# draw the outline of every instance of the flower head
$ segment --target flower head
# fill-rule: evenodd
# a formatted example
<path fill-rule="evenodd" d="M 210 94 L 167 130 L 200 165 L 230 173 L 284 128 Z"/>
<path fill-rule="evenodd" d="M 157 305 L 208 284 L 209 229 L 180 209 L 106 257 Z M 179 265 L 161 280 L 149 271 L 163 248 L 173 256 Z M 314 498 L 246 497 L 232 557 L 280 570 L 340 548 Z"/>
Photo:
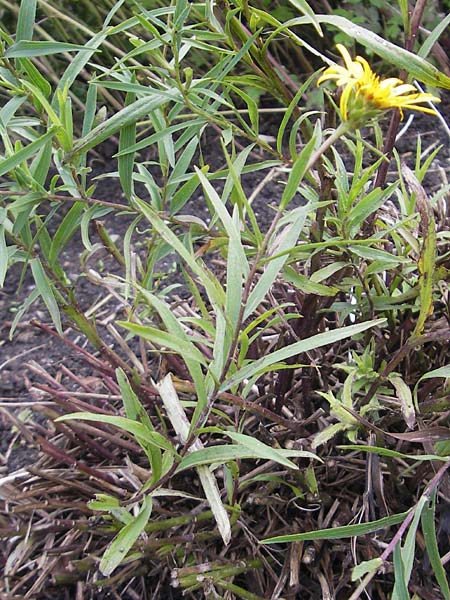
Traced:
<path fill-rule="evenodd" d="M 345 66 L 334 65 L 326 69 L 318 81 L 318 85 L 327 80 L 334 80 L 337 86 L 343 88 L 340 100 L 340 109 L 343 120 L 365 121 L 379 112 L 393 108 L 398 108 L 403 119 L 403 108 L 420 111 L 433 115 L 437 113 L 431 108 L 420 106 L 424 102 L 439 102 L 440 99 L 428 93 L 419 93 L 413 85 L 405 83 L 397 78 L 382 79 L 372 71 L 367 61 L 359 55 L 354 61 L 345 47 L 338 43 L 337 48 L 343 57 Z"/>

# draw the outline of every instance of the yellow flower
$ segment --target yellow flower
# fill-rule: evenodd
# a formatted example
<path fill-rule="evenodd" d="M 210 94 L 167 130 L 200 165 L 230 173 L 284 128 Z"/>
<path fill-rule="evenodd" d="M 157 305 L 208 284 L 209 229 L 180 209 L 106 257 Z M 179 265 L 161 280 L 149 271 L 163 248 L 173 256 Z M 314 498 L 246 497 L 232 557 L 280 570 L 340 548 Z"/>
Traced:
<path fill-rule="evenodd" d="M 367 61 L 359 55 L 354 61 L 345 47 L 338 43 L 337 48 L 344 59 L 345 67 L 337 65 L 327 68 L 318 81 L 318 85 L 327 80 L 334 80 L 338 87 L 343 87 L 340 100 L 340 109 L 343 120 L 365 121 L 380 111 L 387 110 L 391 108 L 398 108 L 403 119 L 403 108 L 415 110 L 435 115 L 435 110 L 419 105 L 424 102 L 439 102 L 440 99 L 428 93 L 418 93 L 413 85 L 405 83 L 397 78 L 382 79 L 372 71 Z"/>

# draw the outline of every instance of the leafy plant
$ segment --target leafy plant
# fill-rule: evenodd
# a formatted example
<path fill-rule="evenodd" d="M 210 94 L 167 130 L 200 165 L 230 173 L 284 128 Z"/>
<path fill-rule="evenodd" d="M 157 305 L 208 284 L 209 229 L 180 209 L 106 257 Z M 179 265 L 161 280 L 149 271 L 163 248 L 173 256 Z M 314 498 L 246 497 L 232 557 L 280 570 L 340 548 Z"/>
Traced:
<path fill-rule="evenodd" d="M 299 0 L 273 13 L 265 4 L 198 5 L 179 0 L 169 5 L 104 3 L 71 41 L 52 37 L 66 25 L 76 30 L 78 18 L 61 14 L 56 3 L 21 2 L 14 31 L 3 26 L 0 82 L 6 101 L 0 112 L 3 155 L 0 160 L 0 282 L 18 271 L 20 283 L 35 282 L 12 321 L 11 337 L 35 303 L 44 306 L 54 326 L 39 326 L 79 351 L 99 378 L 99 394 L 75 374 L 63 383 L 31 365 L 44 382 L 35 386 L 52 397 L 56 405 L 35 407 L 52 422 L 48 440 L 37 422 L 32 434 L 11 414 L 9 419 L 64 471 L 56 480 L 65 495 L 53 506 L 70 506 L 76 516 L 56 525 L 80 542 L 73 559 L 54 576 L 59 585 L 88 581 L 100 587 L 125 586 L 167 559 L 176 569 L 171 579 L 188 592 L 217 594 L 216 588 L 243 598 L 260 598 L 275 594 L 269 575 L 280 567 L 265 543 L 333 539 L 382 531 L 387 549 L 375 558 L 375 546 L 355 567 L 353 580 L 363 579 L 351 596 L 356 598 L 392 554 L 395 577 L 385 584 L 398 597 L 405 597 L 418 551 L 415 540 L 420 521 L 437 584 L 446 598 L 447 590 L 435 527 L 435 493 L 449 466 L 442 445 L 449 433 L 423 412 L 422 385 L 432 379 L 446 409 L 448 367 L 443 360 L 449 329 L 441 324 L 446 300 L 448 237 L 433 213 L 442 196 L 429 197 L 423 182 L 438 149 L 424 158 L 419 145 L 412 168 L 396 153 L 397 171 L 386 186 L 383 171 L 396 126 L 384 134 L 385 109 L 408 104 L 390 103 L 398 90 L 373 76 L 369 86 L 349 66 L 328 68 L 345 80 L 340 117 L 331 95 L 317 89 L 318 72 L 305 74 L 299 87 L 279 62 L 279 37 L 313 60 L 332 62 L 319 48 L 320 35 L 337 29 L 387 63 L 426 84 L 450 89 L 450 79 L 425 59 L 431 47 L 402 48 L 343 15 L 321 14 Z M 324 487 L 330 457 L 350 465 L 378 466 L 380 482 L 391 467 L 393 490 L 407 477 L 415 491 L 404 502 L 385 497 L 379 483 L 377 505 L 366 510 L 359 488 L 351 506 L 361 505 L 361 523 L 329 527 L 333 515 L 310 518 L 310 532 L 271 535 L 291 521 L 290 508 L 335 510 Z M 25 531 L 35 530 L 37 541 L 24 553 L 28 535 L 21 526 L 13 530 L 6 589 L 41 594 L 44 578 L 14 580 L 25 555 L 41 553 L 34 507 Z M 237 544 L 242 561 L 232 564 L 218 553 L 202 555 L 218 542 Z M 100 175 L 92 170 L 92 156 L 110 151 L 113 167 Z M 102 199 L 101 186 L 106 177 L 122 189 L 120 200 Z M 258 197 L 271 180 L 278 182 L 268 211 Z M 80 269 L 68 268 L 65 258 L 75 245 L 80 251 Z M 54 16 L 52 35 L 38 21 L 38 8 Z M 353 442 L 344 455 L 334 446 L 343 432 Z M 94 307 L 86 306 L 84 284 L 99 293 Z M 385 89 L 384 105 L 369 99 L 368 91 Z M 89 395 L 80 400 L 67 385 L 70 379 Z M 106 321 L 97 317 L 99 308 L 117 303 Z M 349 572 L 339 573 L 346 594 L 353 584 Z M 40 486 L 26 493 L 41 507 Z M 406 445 L 406 453 L 388 448 L 391 439 Z M 54 474 L 42 468 L 36 476 L 55 482 Z M 258 572 L 257 594 L 250 592 L 252 572 Z M 273 107 L 266 113 L 257 102 L 263 97 Z M 411 443 L 424 444 L 426 454 L 412 450 Z M 274 136 L 265 117 L 274 118 Z M 83 497 L 74 503 L 74 489 Z"/>

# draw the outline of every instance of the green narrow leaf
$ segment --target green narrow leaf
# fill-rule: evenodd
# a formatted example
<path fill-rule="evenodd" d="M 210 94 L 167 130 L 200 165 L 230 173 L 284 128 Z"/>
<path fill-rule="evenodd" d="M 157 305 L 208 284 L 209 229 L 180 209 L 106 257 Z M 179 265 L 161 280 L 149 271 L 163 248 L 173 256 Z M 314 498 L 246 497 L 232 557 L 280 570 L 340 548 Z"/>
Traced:
<path fill-rule="evenodd" d="M 174 451 L 172 445 L 162 434 L 155 431 L 150 430 L 145 424 L 123 417 L 99 414 L 100 413 L 78 412 L 76 413 L 70 413 L 57 418 L 56 421 L 77 420 L 82 420 L 99 422 L 111 425 L 123 430 L 131 434 L 137 438 L 141 438 L 158 447 L 164 450 Z"/>
<path fill-rule="evenodd" d="M 96 500 L 88 502 L 88 507 L 92 510 L 107 511 L 109 512 L 120 508 L 120 504 L 118 498 L 106 494 L 98 493 L 95 494 Z"/>
<path fill-rule="evenodd" d="M 295 247 L 306 220 L 307 214 L 315 207 L 309 203 L 307 206 L 292 210 L 292 222 L 288 224 L 279 236 L 280 240 L 276 248 L 278 256 L 266 264 L 264 272 L 250 294 L 244 310 L 244 321 L 249 317 L 263 300 L 281 270 L 289 257 L 289 249 Z"/>
<path fill-rule="evenodd" d="M 168 181 L 168 194 L 172 194 L 182 181 L 190 175 L 186 175 L 192 163 L 193 159 L 199 145 L 199 140 L 198 136 L 194 134 L 191 140 L 185 145 L 183 150 L 179 156 L 175 159 L 175 145 L 171 149 L 172 159 L 169 155 L 170 160 L 174 162 L 173 169 Z M 172 136 L 165 138 L 173 144 Z"/>
<path fill-rule="evenodd" d="M 121 152 L 126 150 L 136 142 L 136 121 L 131 121 L 122 127 L 120 131 L 119 142 L 119 146 L 118 169 L 120 182 L 126 198 L 130 200 L 133 193 L 133 181 L 134 159 L 134 152 L 129 152 L 123 155 L 120 155 Z M 136 99 L 136 94 L 133 92 L 127 92 L 125 100 L 125 107 L 132 105 Z M 132 79 L 135 79 L 134 74 Z"/>
<path fill-rule="evenodd" d="M 213 473 L 205 466 L 198 466 L 197 471 L 206 497 L 210 506 L 225 545 L 228 545 L 231 539 L 231 526 L 227 512 L 222 502 L 220 493 L 216 479 Z M 170 373 L 161 381 L 156 386 L 159 392 L 168 416 L 177 434 L 183 443 L 186 443 L 190 432 L 189 422 L 172 381 Z M 197 438 L 188 449 L 189 454 L 194 451 L 203 447 L 202 442 Z"/>
<path fill-rule="evenodd" d="M 437 248 L 436 225 L 433 211 L 426 193 L 414 174 L 405 164 L 402 164 L 402 174 L 411 191 L 415 195 L 416 203 L 420 216 L 422 240 L 422 245 L 418 264 L 420 276 L 419 279 L 419 285 L 420 311 L 412 335 L 417 337 L 422 334 L 426 321 L 433 311 L 433 278 L 436 267 Z"/>
<path fill-rule="evenodd" d="M 66 89 L 66 85 L 69 89 L 97 49 L 105 40 L 108 36 L 108 30 L 103 30 L 96 34 L 93 38 L 89 40 L 83 48 L 70 62 L 66 70 L 63 74 L 58 84 L 58 89 Z"/>
<path fill-rule="evenodd" d="M 33 30 L 35 21 L 37 0 L 21 0 L 16 29 L 16 41 L 31 40 L 33 36 Z"/>
<path fill-rule="evenodd" d="M 94 121 L 96 112 L 97 102 L 97 86 L 93 85 L 89 85 L 87 91 L 85 104 L 85 108 L 83 120 L 82 131 L 82 136 L 87 135 L 91 131 Z"/>
<path fill-rule="evenodd" d="M 307 294 L 313 294 L 323 296 L 333 297 L 339 292 L 338 288 L 317 283 L 301 273 L 297 273 L 292 267 L 285 267 L 284 274 L 287 280 L 294 284 L 296 288 Z"/>
<path fill-rule="evenodd" d="M 416 461 L 424 461 L 435 460 L 447 462 L 450 458 L 448 456 L 431 454 L 419 455 L 413 454 L 409 455 L 393 450 L 387 448 L 363 445 L 349 444 L 347 445 L 340 445 L 336 447 L 339 449 L 346 449 L 378 454 L 381 456 L 386 456 L 396 458 L 401 458 Z"/>
<path fill-rule="evenodd" d="M 50 168 L 52 156 L 52 141 L 50 138 L 39 151 L 37 155 L 33 160 L 30 166 L 30 171 L 33 177 L 40 185 L 44 186 L 48 176 Z"/>
<path fill-rule="evenodd" d="M 319 530 L 302 533 L 298 533 L 278 536 L 261 540 L 260 544 L 279 543 L 302 541 L 321 540 L 341 539 L 369 534 L 403 522 L 410 511 L 406 511 L 395 515 L 388 516 L 372 522 L 345 526 Z"/>
<path fill-rule="evenodd" d="M 128 524 L 124 527 L 112 542 L 105 552 L 101 560 L 99 568 L 101 573 L 105 576 L 110 576 L 113 571 L 117 568 L 128 553 L 144 529 L 148 522 L 152 511 L 152 497 L 146 496 L 143 501 L 139 514 Z"/>
<path fill-rule="evenodd" d="M 351 580 L 355 581 L 362 578 L 367 574 L 377 571 L 383 564 L 383 560 L 378 557 L 377 558 L 362 562 L 352 569 L 352 573 Z"/>
<path fill-rule="evenodd" d="M 136 143 L 126 148 L 125 148 L 115 155 L 117 158 L 131 152 L 135 153 L 149 146 L 162 140 L 167 136 L 181 130 L 186 129 L 186 123 L 183 122 L 178 124 L 163 128 L 161 131 L 157 131 L 151 135 Z M 194 120 L 190 121 L 190 126 L 196 126 L 197 132 L 201 126 L 205 124 L 205 119 L 199 118 Z M 96 86 L 93 86 L 96 90 Z"/>
<path fill-rule="evenodd" d="M 310 19 L 310 21 L 314 26 L 319 36 L 323 38 L 323 34 L 321 30 L 320 25 L 316 17 L 315 13 L 309 4 L 306 0 L 289 0 L 290 3 L 300 12 Z"/>
<path fill-rule="evenodd" d="M 408 591 L 404 565 L 402 557 L 401 544 L 400 540 L 395 546 L 393 554 L 393 563 L 394 569 L 395 585 L 392 596 L 391 600 L 411 600 Z"/>
<path fill-rule="evenodd" d="M 167 332 L 151 327 L 123 321 L 118 321 L 115 323 L 134 334 L 139 336 L 161 346 L 177 352 L 181 356 L 206 366 L 206 359 L 193 343 L 185 339 L 181 339 L 177 336 Z"/>
<path fill-rule="evenodd" d="M 350 236 L 351 237 L 355 236 L 363 222 L 373 213 L 379 209 L 386 201 L 398 185 L 396 181 L 384 190 L 378 188 L 371 190 L 368 194 L 358 201 L 356 205 L 349 212 L 347 219 Z"/>
<path fill-rule="evenodd" d="M 80 218 L 84 211 L 84 202 L 75 202 L 67 213 L 53 236 L 48 258 L 49 263 L 53 267 L 60 253 L 78 229 L 80 225 Z"/>
<path fill-rule="evenodd" d="M 47 141 L 53 138 L 56 134 L 57 128 L 53 127 L 46 133 L 39 138 L 28 144 L 10 156 L 0 161 L 0 177 L 6 174 L 37 153 L 41 147 L 45 145 Z"/>
<path fill-rule="evenodd" d="M 284 210 L 295 195 L 302 180 L 306 174 L 306 170 L 311 156 L 321 136 L 320 121 L 317 120 L 312 136 L 306 145 L 302 150 L 295 161 L 291 171 L 280 202 L 280 208 Z"/>
<path fill-rule="evenodd" d="M 418 51 L 417 55 L 423 58 L 426 58 L 432 50 L 433 46 L 438 40 L 441 35 L 448 27 L 450 23 L 450 12 L 443 20 L 439 22 L 433 30 L 427 35 L 425 40 L 423 44 Z M 408 4 L 406 0 L 401 1 Z"/>
<path fill-rule="evenodd" d="M 150 419 L 144 407 L 139 400 L 130 383 L 125 373 L 121 368 L 117 368 L 115 372 L 117 381 L 118 382 L 127 418 L 133 421 L 139 421 L 146 426 L 150 430 L 154 430 Z"/>
<path fill-rule="evenodd" d="M 312 82 L 318 75 L 314 72 L 301 86 L 290 103 L 284 115 L 278 130 L 277 138 L 276 143 L 278 153 L 282 154 L 282 149 L 283 137 L 288 124 L 291 117 L 301 98 Z"/>
<path fill-rule="evenodd" d="M 436 492 L 433 491 L 432 497 L 422 511 L 421 520 L 422 529 L 425 541 L 426 550 L 438 584 L 445 600 L 450 600 L 450 590 L 446 572 L 442 564 L 437 541 L 435 522 L 435 508 Z"/>
<path fill-rule="evenodd" d="M 183 184 L 174 194 L 171 199 L 170 210 L 170 214 L 173 216 L 180 211 L 193 195 L 200 183 L 198 176 L 195 172 L 186 183 Z M 208 166 L 204 166 L 201 170 L 205 174 L 208 170 Z"/>
<path fill-rule="evenodd" d="M 234 246 L 241 264 L 240 270 L 244 275 L 248 275 L 249 269 L 248 263 L 243 246 L 242 248 L 241 235 L 238 226 L 231 216 L 228 212 L 224 204 L 203 172 L 199 168 L 194 168 L 206 194 L 210 200 L 228 235 Z"/>
<path fill-rule="evenodd" d="M 0 225 L 0 288 L 3 286 L 8 268 L 8 251 L 6 243 L 5 234 L 5 230 L 3 226 L 4 225 Z"/>
<path fill-rule="evenodd" d="M 20 58 L 44 56 L 65 52 L 82 51 L 88 50 L 85 46 L 63 42 L 47 41 L 31 41 L 23 40 L 15 43 L 5 52 L 5 57 L 10 58 Z"/>
<path fill-rule="evenodd" d="M 10 341 L 13 338 L 16 328 L 23 316 L 34 302 L 39 298 L 39 292 L 36 287 L 22 303 L 18 309 L 14 317 L 9 333 L 9 337 Z"/>
<path fill-rule="evenodd" d="M 431 371 L 423 375 L 419 380 L 419 382 L 420 382 L 427 379 L 434 378 L 450 378 L 450 365 L 447 365 Z"/>
<path fill-rule="evenodd" d="M 260 371 L 276 363 L 280 363 L 286 359 L 335 342 L 350 337 L 352 337 L 366 330 L 376 326 L 380 326 L 387 321 L 384 319 L 377 319 L 325 332 L 318 334 L 282 348 L 245 366 L 234 374 L 221 385 L 220 391 L 224 391 L 238 384 L 244 380 L 250 378 Z"/>
<path fill-rule="evenodd" d="M 299 468 L 295 463 L 283 457 L 283 455 L 278 450 L 267 445 L 256 438 L 237 432 L 226 431 L 228 432 L 223 432 L 234 441 L 247 448 L 254 453 L 255 457 L 262 458 L 268 460 L 272 460 L 291 469 L 298 470 Z M 311 453 L 316 459 L 317 457 Z"/>
<path fill-rule="evenodd" d="M 3 106 L 0 110 L 0 123 L 6 128 L 10 120 L 15 114 L 18 109 L 22 106 L 27 99 L 27 96 L 14 96 L 7 102 Z"/>
<path fill-rule="evenodd" d="M 51 318 L 59 334 L 62 334 L 62 328 L 60 314 L 58 305 L 53 292 L 52 286 L 44 270 L 39 258 L 33 258 L 29 262 L 35 283 L 40 295 L 42 298 L 49 312 Z"/>
<path fill-rule="evenodd" d="M 223 290 L 215 277 L 209 272 L 205 266 L 197 262 L 194 257 L 183 244 L 179 238 L 174 234 L 159 216 L 149 205 L 139 199 L 135 199 L 135 203 L 142 213 L 158 232 L 165 242 L 176 251 L 198 278 L 204 287 L 213 306 L 215 311 L 219 314 L 223 305 L 224 297 Z"/>
<path fill-rule="evenodd" d="M 233 331 L 230 333 L 233 334 L 238 324 L 240 312 L 241 312 L 244 279 L 248 274 L 248 262 L 242 263 L 242 254 L 245 254 L 241 240 L 230 236 L 228 246 L 227 269 L 226 277 L 227 281 L 226 286 L 226 304 L 225 313 L 231 324 Z M 234 212 L 236 229 L 238 228 L 239 220 L 237 205 Z"/>
<path fill-rule="evenodd" d="M 116 378 L 119 385 L 127 418 L 133 421 L 138 421 L 144 425 L 149 432 L 154 431 L 149 415 L 133 390 L 130 383 L 123 370 L 119 368 L 116 371 Z M 162 473 L 162 461 L 161 448 L 145 439 L 140 437 L 136 437 L 138 442 L 144 450 L 149 460 L 152 472 L 150 483 L 158 481 Z"/>
<path fill-rule="evenodd" d="M 258 459 L 273 460 L 278 463 L 291 468 L 296 468 L 293 462 L 286 460 L 291 457 L 322 460 L 311 452 L 305 451 L 279 449 L 276 455 L 272 455 L 270 459 L 261 455 L 260 450 L 239 444 L 224 444 L 211 446 L 194 451 L 183 457 L 177 469 L 177 473 L 201 465 L 224 464 L 235 460 L 254 459 Z"/>
<path fill-rule="evenodd" d="M 411 32 L 410 29 L 410 12 L 408 0 L 398 0 L 398 3 L 402 17 L 403 26 L 405 33 L 409 36 Z"/>
<path fill-rule="evenodd" d="M 69 155 L 70 157 L 87 151 L 91 149 L 116 133 L 123 127 L 131 123 L 135 123 L 147 115 L 152 111 L 166 103 L 170 100 L 179 100 L 178 91 L 158 91 L 154 96 L 150 97 L 141 98 L 118 112 L 93 129 L 75 144 L 73 150 Z"/>
<path fill-rule="evenodd" d="M 409 429 L 413 429 L 415 422 L 415 412 L 412 394 L 410 389 L 399 374 L 391 373 L 388 378 L 396 390 L 397 397 L 400 403 L 401 410 L 406 423 Z"/>
<path fill-rule="evenodd" d="M 392 600 L 401 600 L 406 599 L 404 586 L 408 585 L 411 576 L 415 554 L 417 528 L 420 522 L 421 514 L 429 498 L 426 494 L 423 494 L 414 508 L 414 517 L 409 527 L 403 547 L 400 547 L 400 541 L 398 546 L 402 564 L 404 568 L 400 578 L 396 577 L 392 596 Z"/>
<path fill-rule="evenodd" d="M 41 74 L 37 68 L 30 59 L 26 58 L 16 59 L 20 65 L 21 70 L 25 72 L 29 81 L 40 90 L 45 98 L 49 98 L 51 93 L 52 89 L 50 82 Z"/>

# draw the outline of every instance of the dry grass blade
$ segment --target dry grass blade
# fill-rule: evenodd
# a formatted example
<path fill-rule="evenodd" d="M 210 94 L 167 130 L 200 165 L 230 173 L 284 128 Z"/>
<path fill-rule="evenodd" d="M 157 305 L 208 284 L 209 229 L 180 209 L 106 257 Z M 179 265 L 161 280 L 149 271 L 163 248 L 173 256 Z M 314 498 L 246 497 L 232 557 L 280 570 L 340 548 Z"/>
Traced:
<path fill-rule="evenodd" d="M 198 466 L 196 469 L 203 487 L 204 491 L 213 513 L 224 543 L 228 545 L 231 539 L 231 526 L 228 514 L 222 502 L 216 479 L 208 466 Z M 171 376 L 167 375 L 165 378 L 155 385 L 159 392 L 170 421 L 176 433 L 180 438 L 181 442 L 185 444 L 188 438 L 190 425 L 175 388 L 173 384 Z M 188 449 L 189 453 L 204 447 L 200 440 L 196 439 Z"/>

